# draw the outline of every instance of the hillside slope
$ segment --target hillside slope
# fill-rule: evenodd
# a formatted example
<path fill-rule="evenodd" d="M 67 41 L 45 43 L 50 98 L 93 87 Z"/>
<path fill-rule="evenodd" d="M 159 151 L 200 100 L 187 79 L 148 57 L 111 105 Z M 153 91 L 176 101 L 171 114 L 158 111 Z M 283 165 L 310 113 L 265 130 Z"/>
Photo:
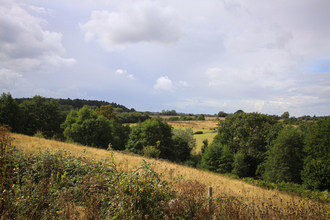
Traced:
<path fill-rule="evenodd" d="M 247 203 L 261 203 L 271 202 L 272 204 L 283 205 L 287 205 L 287 203 L 292 203 L 299 204 L 302 198 L 294 195 L 289 195 L 285 193 L 274 190 L 267 190 L 259 187 L 253 186 L 239 180 L 229 178 L 222 175 L 196 169 L 176 164 L 161 160 L 153 160 L 154 164 L 154 170 L 162 174 L 162 178 L 167 181 L 171 181 L 175 178 L 182 178 L 193 180 L 197 180 L 207 186 L 213 187 L 213 193 L 214 197 L 226 195 L 230 195 L 242 198 L 243 201 Z M 54 151 L 61 149 L 64 150 L 69 150 L 73 155 L 77 156 L 85 151 L 84 156 L 89 159 L 94 159 L 98 160 L 104 158 L 110 158 L 110 153 L 106 150 L 77 145 L 39 138 L 27 136 L 19 134 L 12 134 L 14 139 L 13 144 L 23 150 L 24 153 L 29 154 L 33 154 L 39 151 L 43 151 L 48 148 Z M 152 161 L 149 159 L 134 155 L 114 151 L 114 159 L 117 166 L 125 170 L 131 170 L 140 165 L 142 160 Z"/>

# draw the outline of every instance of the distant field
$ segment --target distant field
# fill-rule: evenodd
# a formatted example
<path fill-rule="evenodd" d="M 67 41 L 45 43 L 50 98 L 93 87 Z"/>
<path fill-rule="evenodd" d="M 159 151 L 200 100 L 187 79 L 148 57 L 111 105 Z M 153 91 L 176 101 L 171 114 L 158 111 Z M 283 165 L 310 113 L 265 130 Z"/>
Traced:
<path fill-rule="evenodd" d="M 168 121 L 167 123 L 171 125 L 173 128 L 178 129 L 184 129 L 189 127 L 193 129 L 194 132 L 201 131 L 204 133 L 202 134 L 198 134 L 194 135 L 194 138 L 196 138 L 196 148 L 194 152 L 192 153 L 196 153 L 200 152 L 204 140 L 207 139 L 209 144 L 212 142 L 217 133 L 217 129 L 219 121 L 218 121 L 216 117 L 205 117 L 206 120 L 202 120 L 176 121 Z M 172 117 L 174 116 L 159 116 L 162 118 L 167 118 Z M 225 120 L 224 116 L 223 118 L 218 118 L 221 120 Z M 132 127 L 135 124 L 131 124 Z M 154 116 L 152 117 L 156 117 L 158 116 Z"/>
<path fill-rule="evenodd" d="M 196 138 L 196 148 L 195 153 L 196 153 L 200 152 L 202 145 L 203 147 L 203 142 L 205 139 L 209 139 L 208 140 L 209 145 L 213 140 L 217 133 L 217 130 L 216 130 L 218 122 L 217 120 L 206 120 L 204 121 L 172 121 L 166 122 L 175 128 L 176 129 L 184 129 L 189 127 L 193 129 L 194 132 L 201 131 L 204 133 L 202 134 L 196 134 L 195 133 L 194 138 Z"/>
<path fill-rule="evenodd" d="M 167 119 L 171 117 L 181 117 L 179 116 L 175 116 L 161 115 L 150 115 L 150 117 L 159 117 Z M 217 118 L 218 117 L 213 117 L 207 116 L 206 115 L 205 120 L 216 120 Z M 225 120 L 225 117 L 221 117 L 218 119 L 222 120 Z"/>

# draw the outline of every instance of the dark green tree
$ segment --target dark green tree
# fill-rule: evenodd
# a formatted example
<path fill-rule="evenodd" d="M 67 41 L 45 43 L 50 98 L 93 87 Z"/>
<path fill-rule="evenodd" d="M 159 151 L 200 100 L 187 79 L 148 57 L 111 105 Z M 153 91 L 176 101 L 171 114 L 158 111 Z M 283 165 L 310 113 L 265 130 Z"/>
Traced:
<path fill-rule="evenodd" d="M 53 99 L 49 100 L 41 96 L 37 95 L 30 100 L 26 100 L 22 103 L 19 106 L 21 113 L 21 133 L 29 135 L 34 135 L 38 131 L 42 133 L 45 137 L 49 138 L 54 136 L 54 135 L 62 133 L 60 125 L 65 119 L 61 113 L 60 106 L 57 101 Z"/>
<path fill-rule="evenodd" d="M 281 116 L 282 119 L 289 119 L 290 117 L 290 115 L 288 111 L 284 112 Z"/>
<path fill-rule="evenodd" d="M 330 117 L 326 117 L 328 118 L 319 120 L 313 125 L 311 133 L 308 139 L 306 144 L 305 151 L 307 155 L 304 161 L 304 168 L 302 174 L 303 183 L 307 186 L 312 189 L 325 190 L 330 190 Z"/>
<path fill-rule="evenodd" d="M 137 125 L 132 128 L 132 132 L 129 136 L 128 144 L 126 145 L 126 149 L 131 152 L 139 154 L 142 154 L 143 147 L 150 146 L 157 146 L 157 142 L 160 141 L 158 148 L 161 152 L 159 156 L 161 158 L 172 160 L 176 159 L 175 158 L 174 152 L 172 148 L 173 147 L 172 132 L 172 127 L 162 120 L 161 118 L 155 117 L 147 120 L 142 123 L 138 123 Z"/>
<path fill-rule="evenodd" d="M 90 146 L 95 147 L 107 148 L 110 143 L 111 147 L 117 150 L 123 150 L 125 145 L 128 138 L 129 131 L 129 127 L 126 126 L 124 127 L 113 118 L 110 120 L 103 116 L 104 115 L 99 115 L 94 111 L 86 106 L 79 110 L 80 111 L 73 110 L 69 113 L 65 121 L 62 125 L 62 127 L 64 130 L 64 136 L 68 139 L 81 144 Z"/>
<path fill-rule="evenodd" d="M 223 111 L 221 111 L 218 113 L 218 117 L 226 117 L 228 114 Z"/>
<path fill-rule="evenodd" d="M 304 154 L 303 150 L 304 146 L 304 133 L 300 129 L 290 126 L 282 129 L 276 139 L 272 141 L 271 145 L 269 149 L 266 153 L 266 159 L 261 165 L 263 171 L 262 176 L 264 180 L 277 183 L 282 181 L 287 182 L 301 183 L 301 172 L 303 168 L 303 164 Z"/>
<path fill-rule="evenodd" d="M 174 129 L 172 130 L 173 138 L 177 137 L 181 137 L 184 141 L 188 143 L 190 149 L 192 150 L 196 148 L 196 138 L 194 138 L 194 133 L 192 128 L 181 129 L 181 128 L 179 129 Z"/>
<path fill-rule="evenodd" d="M 244 113 L 244 111 L 240 109 L 238 110 L 233 114 L 239 114 Z"/>
<path fill-rule="evenodd" d="M 9 92 L 6 94 L 7 93 L 2 93 L 0 97 L 0 125 L 5 124 L 3 125 L 7 125 L 11 127 L 13 132 L 20 132 L 20 110 L 18 105 Z"/>
<path fill-rule="evenodd" d="M 233 173 L 242 177 L 246 176 L 250 177 L 254 177 L 258 166 L 264 159 L 264 153 L 268 150 L 266 149 L 267 141 L 267 135 L 272 126 L 276 121 L 271 116 L 258 113 L 243 113 L 228 115 L 225 120 L 221 121 L 220 122 L 217 135 L 214 139 L 213 143 L 218 143 L 224 146 L 227 145 L 234 158 L 233 167 Z"/>
<path fill-rule="evenodd" d="M 199 114 L 201 115 L 195 116 L 195 120 L 205 120 L 205 116 L 203 114 Z"/>
<path fill-rule="evenodd" d="M 193 148 L 191 148 L 186 140 L 179 136 L 174 136 L 173 139 L 173 149 L 172 147 L 173 152 L 173 156 L 172 160 L 178 162 L 183 162 L 189 159 Z"/>
<path fill-rule="evenodd" d="M 223 173 L 229 173 L 232 171 L 233 157 L 233 156 L 228 147 L 224 145 L 212 143 L 211 145 L 207 147 L 202 155 L 201 167 L 204 169 L 216 172 Z"/>
<path fill-rule="evenodd" d="M 204 169 L 215 172 L 218 170 L 220 162 L 219 158 L 221 158 L 222 154 L 222 145 L 218 144 L 213 144 L 207 147 L 202 155 L 201 166 L 202 169 Z"/>

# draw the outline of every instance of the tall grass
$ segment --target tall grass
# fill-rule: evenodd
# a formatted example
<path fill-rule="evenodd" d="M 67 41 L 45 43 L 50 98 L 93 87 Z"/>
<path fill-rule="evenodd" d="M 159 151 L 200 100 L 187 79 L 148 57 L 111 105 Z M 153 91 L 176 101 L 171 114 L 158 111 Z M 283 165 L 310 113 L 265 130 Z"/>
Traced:
<path fill-rule="evenodd" d="M 1 196 L 0 203 L 2 219 L 168 219 L 327 219 L 328 205 L 291 194 L 282 193 L 276 190 L 267 190 L 245 183 L 241 181 L 212 173 L 186 167 L 160 160 L 149 161 L 144 158 L 118 152 L 109 151 L 53 141 L 40 138 L 29 137 L 22 135 L 12 134 L 13 140 L 9 137 L 7 133 L 1 130 Z M 209 208 L 206 188 L 211 185 L 214 190 L 213 206 Z M 23 152 L 13 146 L 18 146 Z"/>

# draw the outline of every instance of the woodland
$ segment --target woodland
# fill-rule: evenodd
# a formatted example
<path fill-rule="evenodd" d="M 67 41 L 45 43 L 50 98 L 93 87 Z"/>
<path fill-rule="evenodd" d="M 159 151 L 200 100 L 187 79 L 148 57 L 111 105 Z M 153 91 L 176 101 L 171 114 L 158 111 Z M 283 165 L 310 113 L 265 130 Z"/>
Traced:
<path fill-rule="evenodd" d="M 256 112 L 246 113 L 241 110 L 231 114 L 220 111 L 217 116 L 225 116 L 225 120 L 219 120 L 217 134 L 213 140 L 206 140 L 200 152 L 191 153 L 196 147 L 196 143 L 192 129 L 174 129 L 166 120 L 205 120 L 204 115 L 180 115 L 174 111 L 162 111 L 163 115 L 168 112 L 172 119 L 165 120 L 159 117 L 150 117 L 147 113 L 134 110 L 118 104 L 101 101 L 96 101 L 46 98 L 37 95 L 30 99 L 13 99 L 10 93 L 3 93 L 0 98 L 0 123 L 11 127 L 11 132 L 85 145 L 97 148 L 118 150 L 154 158 L 159 158 L 197 168 L 228 175 L 249 179 L 253 181 L 262 181 L 275 184 L 286 183 L 298 184 L 303 189 L 322 191 L 330 189 L 330 117 L 316 117 L 290 118 L 289 113 L 285 112 L 282 116 L 273 116 Z M 135 123 L 133 126 L 127 123 Z"/>

